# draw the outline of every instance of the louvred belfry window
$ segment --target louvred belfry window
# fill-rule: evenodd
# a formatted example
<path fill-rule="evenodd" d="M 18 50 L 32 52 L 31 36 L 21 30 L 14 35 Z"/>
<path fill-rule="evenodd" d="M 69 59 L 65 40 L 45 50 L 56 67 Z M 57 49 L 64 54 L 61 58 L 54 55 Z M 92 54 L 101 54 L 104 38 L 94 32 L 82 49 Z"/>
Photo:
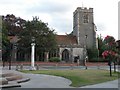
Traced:
<path fill-rule="evenodd" d="M 84 22 L 84 23 L 88 23 L 88 14 L 86 13 L 85 12 L 83 16 Z"/>

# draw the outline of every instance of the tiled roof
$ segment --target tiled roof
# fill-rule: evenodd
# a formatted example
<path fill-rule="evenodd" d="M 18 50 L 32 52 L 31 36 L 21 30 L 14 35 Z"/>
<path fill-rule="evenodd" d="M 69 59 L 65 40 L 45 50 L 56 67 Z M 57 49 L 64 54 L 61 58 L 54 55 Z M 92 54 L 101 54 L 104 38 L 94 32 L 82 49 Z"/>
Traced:
<path fill-rule="evenodd" d="M 77 40 L 76 36 L 62 35 L 56 35 L 57 44 L 60 45 L 72 45 L 70 44 L 74 45 L 77 45 Z M 8 38 L 11 42 L 15 42 L 19 39 L 17 37 L 13 36 L 9 36 Z"/>
<path fill-rule="evenodd" d="M 76 36 L 63 35 L 56 35 L 57 44 L 60 45 L 72 45 L 70 44 L 75 45 L 77 44 L 77 40 Z"/>

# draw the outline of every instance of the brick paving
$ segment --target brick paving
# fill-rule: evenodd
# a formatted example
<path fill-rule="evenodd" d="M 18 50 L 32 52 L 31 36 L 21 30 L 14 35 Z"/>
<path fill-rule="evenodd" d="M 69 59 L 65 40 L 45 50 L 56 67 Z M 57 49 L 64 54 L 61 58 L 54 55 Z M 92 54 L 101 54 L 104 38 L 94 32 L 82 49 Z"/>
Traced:
<path fill-rule="evenodd" d="M 37 62 L 39 61 L 35 62 L 36 66 L 37 64 L 40 65 L 53 66 L 57 66 L 55 65 L 60 66 L 72 66 L 70 65 L 74 66 L 78 66 L 78 64 L 76 63 L 62 63 L 58 62 L 60 63 L 50 62 Z M 87 62 L 86 65 L 89 66 L 108 66 L 108 63 L 106 62 Z M 30 65 L 32 63 L 30 62 L 11 62 L 11 65 L 14 65 L 12 66 L 17 65 Z M 7 66 L 10 64 L 7 62 L 4 64 Z M 1 63 L 0 63 L 1 66 L 3 64 Z M 82 66 L 84 65 L 79 65 Z"/>

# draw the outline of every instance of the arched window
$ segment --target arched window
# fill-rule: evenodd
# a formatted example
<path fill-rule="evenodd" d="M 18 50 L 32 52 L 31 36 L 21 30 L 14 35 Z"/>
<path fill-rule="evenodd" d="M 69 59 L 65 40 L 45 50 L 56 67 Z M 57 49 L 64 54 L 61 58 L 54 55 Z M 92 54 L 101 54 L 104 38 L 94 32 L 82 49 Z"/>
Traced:
<path fill-rule="evenodd" d="M 69 52 L 66 48 L 62 53 L 62 60 L 68 62 L 69 60 Z"/>
<path fill-rule="evenodd" d="M 84 23 L 88 23 L 88 14 L 86 13 L 85 12 L 83 16 L 84 22 Z"/>

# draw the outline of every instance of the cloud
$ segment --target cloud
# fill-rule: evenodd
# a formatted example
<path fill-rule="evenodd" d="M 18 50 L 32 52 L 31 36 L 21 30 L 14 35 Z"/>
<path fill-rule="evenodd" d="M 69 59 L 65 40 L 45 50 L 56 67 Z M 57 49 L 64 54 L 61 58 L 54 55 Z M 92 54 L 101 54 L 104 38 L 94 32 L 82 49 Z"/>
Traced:
<path fill-rule="evenodd" d="M 7 4 L 11 5 L 20 4 L 18 5 L 23 4 L 22 0 L 17 0 L 17 3 L 16 0 L 0 0 L 0 4 L 3 5 L 9 5 Z"/>
<path fill-rule="evenodd" d="M 97 29 L 97 31 L 105 31 L 106 29 L 105 25 L 102 23 L 96 23 Z"/>
<path fill-rule="evenodd" d="M 40 20 L 41 20 L 46 23 L 48 23 L 51 28 L 55 29 L 58 34 L 63 34 L 66 32 L 71 32 L 73 28 L 72 29 L 73 23 L 73 13 L 76 8 L 82 6 L 82 2 L 84 7 L 90 7 L 94 8 L 94 20 L 99 32 L 103 33 L 105 36 L 105 33 L 109 34 L 113 34 L 115 37 L 118 36 L 114 34 L 117 34 L 112 32 L 118 32 L 117 26 L 118 20 L 117 22 L 118 17 L 117 15 L 118 9 L 117 11 L 118 0 L 63 0 L 65 1 L 59 0 L 0 0 L 0 13 L 3 15 L 9 14 L 13 14 L 18 17 L 20 17 L 27 20 L 32 20 L 32 16 L 38 16 Z"/>
<path fill-rule="evenodd" d="M 70 5 L 65 3 L 61 3 L 57 1 L 57 2 L 53 0 L 44 0 L 42 1 L 41 1 L 32 5 L 30 6 L 32 7 L 27 7 L 26 13 L 47 13 L 51 14 L 60 13 L 65 13 L 69 11 L 70 9 Z"/>
<path fill-rule="evenodd" d="M 29 3 L 30 7 L 27 7 L 26 11 L 25 9 L 25 13 L 33 16 L 38 16 L 40 20 L 44 21 L 42 22 L 47 22 L 49 24 L 50 28 L 56 29 L 54 30 L 60 34 L 64 34 L 66 32 L 71 32 L 72 30 L 72 17 L 73 11 L 71 11 L 72 6 L 71 3 L 66 3 L 62 1 L 58 0 L 40 0 L 40 1 L 32 3 Z"/>
<path fill-rule="evenodd" d="M 72 32 L 72 20 L 71 19 L 67 19 L 67 18 L 60 16 L 59 18 L 54 17 L 53 20 L 52 20 L 53 22 L 51 22 L 51 24 L 53 26 L 53 29 L 54 27 L 57 27 L 57 28 L 55 28 L 57 30 L 57 32 L 60 32 L 59 34 L 65 34 L 65 32 L 68 32 L 68 33 Z M 58 28 L 58 29 L 57 29 Z"/>

